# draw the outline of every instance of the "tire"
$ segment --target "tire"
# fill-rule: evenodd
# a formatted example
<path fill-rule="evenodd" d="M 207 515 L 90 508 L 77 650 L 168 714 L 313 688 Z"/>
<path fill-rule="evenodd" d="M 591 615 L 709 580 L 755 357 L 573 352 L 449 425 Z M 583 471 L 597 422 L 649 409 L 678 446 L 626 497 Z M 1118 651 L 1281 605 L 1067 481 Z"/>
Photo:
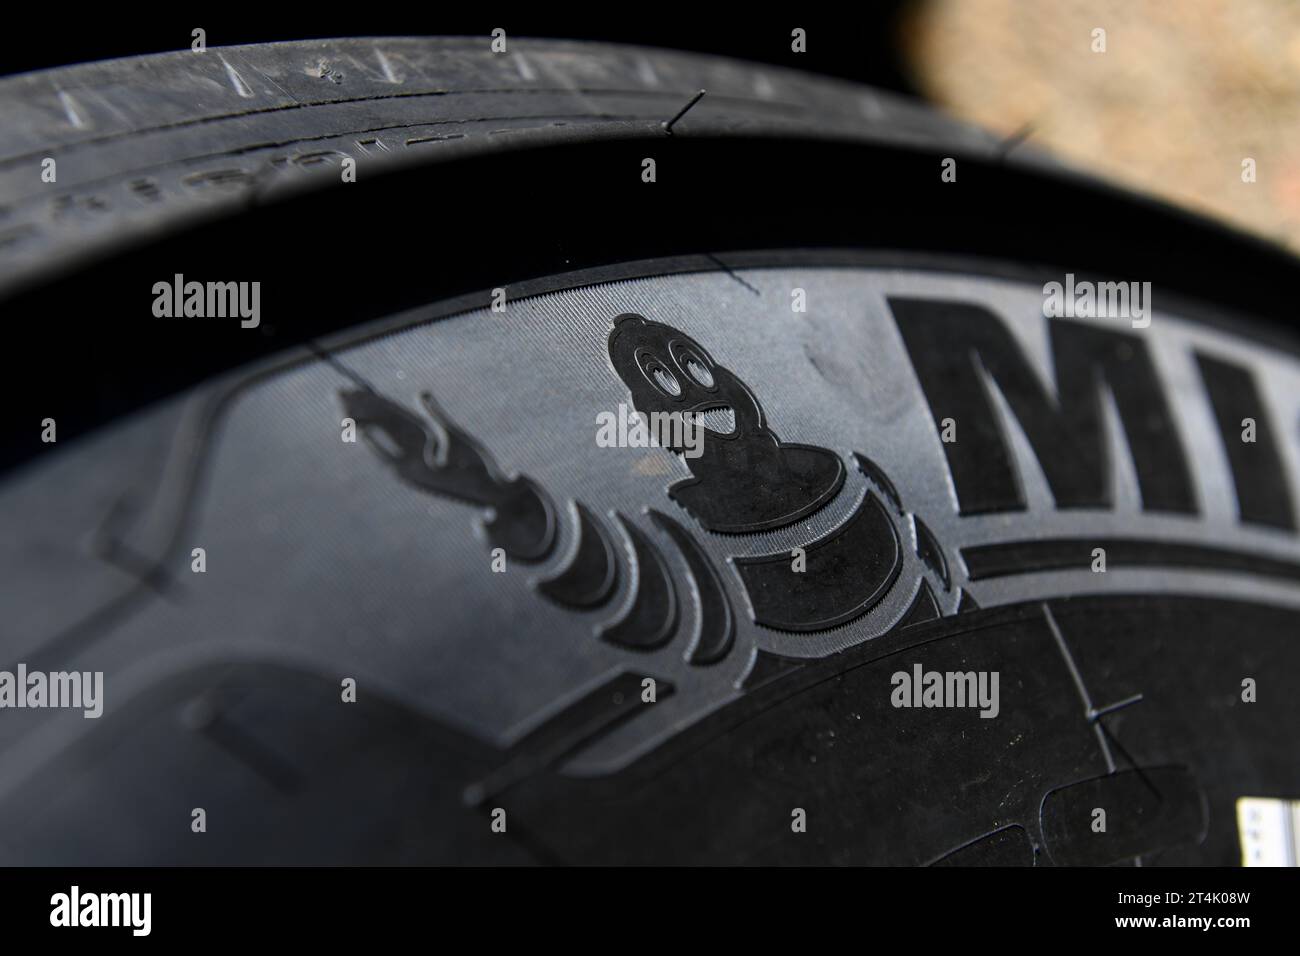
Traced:
<path fill-rule="evenodd" d="M 1300 798 L 1290 741 L 1300 722 L 1299 588 L 1300 356 L 1290 306 L 1297 262 L 1248 237 L 1106 186 L 902 100 L 808 75 L 694 55 L 586 44 L 516 41 L 500 56 L 475 39 L 278 43 L 89 64 L 0 81 L 7 177 L 0 237 L 0 288 L 23 373 L 10 382 L 0 502 L 7 609 L 0 691 L 0 811 L 0 860 L 17 864 L 613 863 L 982 865 L 1233 864 L 1278 850 L 1238 839 L 1243 798 Z M 98 704 L 18 707 L 29 674 L 103 674 Z M 247 283 L 246 313 L 187 317 L 188 283 Z M 649 443 L 632 412 L 698 414 L 705 430 Z M 1086 315 L 1080 288 L 1119 298 L 1123 313 Z M 42 191 L 41 158 L 59 171 Z"/>

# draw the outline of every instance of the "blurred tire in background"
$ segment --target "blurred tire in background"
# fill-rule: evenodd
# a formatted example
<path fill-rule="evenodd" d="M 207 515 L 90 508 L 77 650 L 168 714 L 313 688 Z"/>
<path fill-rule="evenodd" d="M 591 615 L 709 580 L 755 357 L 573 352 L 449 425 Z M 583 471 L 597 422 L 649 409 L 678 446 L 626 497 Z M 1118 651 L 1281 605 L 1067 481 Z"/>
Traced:
<path fill-rule="evenodd" d="M 1300 250 L 1300 4 L 1289 0 L 1052 0 L 1038 3 L 1021 0 L 924 0 L 904 10 L 900 42 L 919 91 L 955 115 L 1011 137 L 1019 132 L 1078 168 L 1197 210 Z M 1243 182 L 1243 160 L 1255 160 L 1256 182 Z"/>

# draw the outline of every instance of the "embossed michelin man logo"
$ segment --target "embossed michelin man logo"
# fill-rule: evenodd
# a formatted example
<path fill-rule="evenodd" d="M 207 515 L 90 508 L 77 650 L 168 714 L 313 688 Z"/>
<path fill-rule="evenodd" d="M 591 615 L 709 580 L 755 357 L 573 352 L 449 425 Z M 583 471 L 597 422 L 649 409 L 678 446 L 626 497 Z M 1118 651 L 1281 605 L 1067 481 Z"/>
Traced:
<path fill-rule="evenodd" d="M 631 392 L 635 408 L 647 416 L 656 412 L 730 415 L 733 425 L 727 433 L 708 428 L 700 457 L 684 458 L 694 477 L 675 483 L 668 492 L 707 529 L 719 533 L 757 532 L 783 527 L 814 512 L 836 495 L 845 480 L 845 469 L 838 455 L 821 447 L 783 443 L 768 427 L 761 405 L 744 382 L 729 370 L 717 364 L 700 344 L 676 329 L 630 313 L 618 317 L 607 341 L 611 363 Z"/>
<path fill-rule="evenodd" d="M 681 456 L 692 475 L 668 485 L 666 493 L 706 534 L 734 537 L 788 528 L 829 505 L 845 485 L 847 470 L 840 456 L 827 448 L 783 442 L 769 427 L 763 408 L 752 390 L 688 334 L 633 313 L 615 318 L 608 339 L 609 359 L 640 413 L 694 413 L 707 423 L 703 452 L 697 457 Z M 607 522 L 581 501 L 570 501 L 576 545 L 563 569 L 534 583 L 542 597 L 579 612 L 609 607 L 624 580 L 632 597 L 625 611 L 596 628 L 599 638 L 631 650 L 654 650 L 678 635 L 682 595 L 694 594 L 699 606 L 688 641 L 690 663 L 703 666 L 721 661 L 735 644 L 736 618 L 721 572 L 686 524 L 647 503 L 648 519 L 681 554 L 682 588 L 654 536 L 638 522 L 615 512 Z M 853 622 L 875 608 L 897 584 L 905 564 L 901 526 L 914 530 L 917 555 L 940 591 L 951 589 L 944 552 L 921 521 L 906 512 L 890 479 L 863 454 L 852 459 L 870 485 L 851 514 L 827 535 L 800 545 L 801 559 L 793 562 L 791 552 L 729 557 L 757 625 L 791 634 L 824 630 Z M 484 509 L 484 532 L 489 544 L 524 562 L 540 562 L 554 556 L 561 518 L 551 496 L 529 476 L 508 477 L 480 444 L 455 425 L 427 391 L 421 398 L 428 420 L 370 389 L 344 391 L 343 404 L 374 449 L 403 480 L 419 489 Z M 923 580 L 909 609 L 894 624 L 907 624 L 941 615 L 929 583 Z M 631 547 L 619 547 L 619 532 Z"/>
<path fill-rule="evenodd" d="M 683 459 L 693 476 L 670 485 L 668 492 L 705 530 L 720 534 L 740 534 L 785 528 L 817 512 L 834 499 L 844 485 L 846 469 L 838 454 L 825 448 L 784 442 L 771 430 L 758 397 L 734 372 L 718 364 L 702 345 L 678 329 L 634 314 L 618 316 L 607 342 L 611 363 L 629 390 L 639 412 L 727 412 L 734 423 L 728 432 L 707 431 L 701 456 Z M 789 552 L 733 559 L 758 624 L 788 632 L 818 631 L 851 622 L 875 607 L 894 585 L 903 565 L 899 532 L 879 499 L 868 492 L 850 518 L 828 536 L 804 545 L 804 567 L 795 565 Z M 897 492 L 880 470 L 859 454 L 855 463 L 882 492 L 897 503 Z"/>

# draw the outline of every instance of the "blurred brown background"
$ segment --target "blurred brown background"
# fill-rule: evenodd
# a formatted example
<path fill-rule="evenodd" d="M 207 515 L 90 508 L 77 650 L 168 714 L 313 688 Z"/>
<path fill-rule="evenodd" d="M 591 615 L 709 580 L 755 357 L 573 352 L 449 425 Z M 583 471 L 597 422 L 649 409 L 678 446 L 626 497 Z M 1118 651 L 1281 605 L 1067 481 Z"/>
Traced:
<path fill-rule="evenodd" d="M 1029 123 L 1031 140 L 1074 166 L 1217 217 L 1300 250 L 1300 3 L 1293 0 L 923 0 L 905 6 L 899 24 L 900 48 L 919 91 L 953 114 L 1009 136 Z M 1242 182 L 1242 160 L 1256 160 L 1256 183 Z M 1092 52 L 1095 28 L 1105 29 L 1106 52 Z"/>

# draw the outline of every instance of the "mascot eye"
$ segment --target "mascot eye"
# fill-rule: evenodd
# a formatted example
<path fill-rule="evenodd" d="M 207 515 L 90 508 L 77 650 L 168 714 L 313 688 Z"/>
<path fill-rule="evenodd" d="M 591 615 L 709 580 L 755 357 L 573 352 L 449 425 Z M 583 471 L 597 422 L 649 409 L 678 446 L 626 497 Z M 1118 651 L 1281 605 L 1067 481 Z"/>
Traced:
<path fill-rule="evenodd" d="M 663 362 L 651 355 L 640 356 L 640 362 L 644 373 L 647 377 L 661 392 L 670 397 L 679 397 L 682 393 L 682 387 L 676 376 L 671 372 Z"/>
<path fill-rule="evenodd" d="M 661 366 L 657 366 L 652 369 L 652 374 L 656 382 L 662 390 L 674 396 L 681 395 L 681 388 L 675 377 L 669 372 Z"/>
<path fill-rule="evenodd" d="M 670 353 L 677 366 L 681 370 L 696 384 L 705 389 L 712 390 L 715 386 L 715 380 L 709 364 L 695 349 L 680 341 L 675 341 L 670 346 Z"/>
<path fill-rule="evenodd" d="M 712 387 L 714 383 L 713 377 L 710 371 L 693 357 L 688 355 L 685 358 L 684 366 L 686 371 L 697 383 L 706 388 Z"/>

